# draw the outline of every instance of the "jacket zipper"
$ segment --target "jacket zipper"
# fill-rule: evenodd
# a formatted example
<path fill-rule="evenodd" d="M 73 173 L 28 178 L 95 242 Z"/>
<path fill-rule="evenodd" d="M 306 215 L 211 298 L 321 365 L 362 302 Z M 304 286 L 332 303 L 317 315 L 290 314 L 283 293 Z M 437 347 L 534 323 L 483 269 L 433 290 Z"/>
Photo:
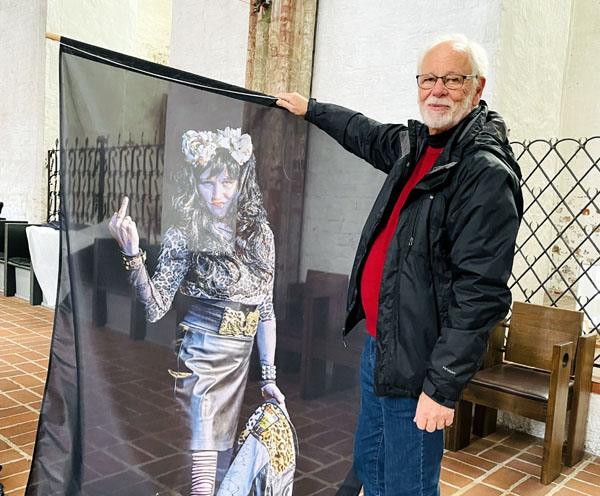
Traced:
<path fill-rule="evenodd" d="M 423 201 L 425 201 L 425 197 L 423 195 L 418 201 L 416 213 L 412 223 L 411 234 L 408 243 L 408 247 L 405 259 L 407 258 L 414 244 L 417 224 L 418 219 L 421 209 Z M 429 200 L 432 201 L 434 197 L 434 194 L 429 194 Z"/>
<path fill-rule="evenodd" d="M 405 259 L 407 258 L 413 246 L 417 223 L 423 200 L 423 195 L 418 201 L 416 209 L 416 213 L 413 220 L 412 224 L 410 237 L 408 243 L 408 247 Z"/>

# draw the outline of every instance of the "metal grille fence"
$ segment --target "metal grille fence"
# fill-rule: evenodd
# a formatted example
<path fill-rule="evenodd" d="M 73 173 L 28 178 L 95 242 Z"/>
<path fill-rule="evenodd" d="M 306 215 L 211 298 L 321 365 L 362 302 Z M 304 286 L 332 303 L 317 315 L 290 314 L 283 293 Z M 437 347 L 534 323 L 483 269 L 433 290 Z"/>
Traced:
<path fill-rule="evenodd" d="M 68 205 L 70 222 L 74 226 L 85 226 L 104 222 L 117 209 L 123 196 L 127 194 L 130 198 L 130 215 L 135 219 L 140 235 L 150 243 L 160 242 L 160 227 L 162 184 L 164 169 L 164 143 L 144 143 L 143 134 L 139 143 L 133 142 L 130 136 L 126 143 L 121 143 L 121 136 L 118 136 L 115 145 L 110 145 L 108 137 L 99 137 L 93 145 L 87 138 L 82 142 L 76 141 L 72 144 L 66 143 L 60 152 L 61 160 L 56 160 L 59 153 L 58 149 L 48 151 L 49 170 L 48 197 L 48 220 L 58 220 L 58 209 L 63 205 Z M 58 201 L 60 186 L 59 175 L 63 175 L 62 182 L 69 181 L 68 197 Z"/>
<path fill-rule="evenodd" d="M 584 311 L 589 329 L 600 333 L 600 135 L 586 139 L 537 140 L 511 143 L 523 173 L 524 216 L 517 241 L 515 259 L 510 285 L 515 300 L 523 301 Z M 600 356 L 596 356 L 595 365 L 600 368 Z"/>
<path fill-rule="evenodd" d="M 55 143 L 55 149 L 48 150 L 47 157 L 48 181 L 47 216 L 47 222 L 59 222 L 60 198 L 59 192 L 60 188 L 60 181 L 59 150 L 59 140 L 57 139 Z"/>
<path fill-rule="evenodd" d="M 537 140 L 511 143 L 523 173 L 524 217 L 517 241 L 515 259 L 510 285 L 515 300 L 579 310 L 584 312 L 590 331 L 600 332 L 600 135 L 586 139 Z M 150 242 L 157 242 L 160 235 L 159 227 L 162 179 L 164 169 L 163 144 L 120 144 L 120 136 L 115 146 L 109 146 L 108 139 L 99 138 L 94 146 L 87 141 L 66 148 L 65 163 L 70 172 L 71 188 L 70 208 L 75 221 L 84 224 L 100 222 L 112 213 L 125 192 L 134 198 L 132 214 Z M 57 150 L 50 150 L 48 154 L 49 168 L 48 220 L 56 220 L 58 208 L 58 169 Z M 600 368 L 600 356 L 596 356 L 595 366 Z"/>

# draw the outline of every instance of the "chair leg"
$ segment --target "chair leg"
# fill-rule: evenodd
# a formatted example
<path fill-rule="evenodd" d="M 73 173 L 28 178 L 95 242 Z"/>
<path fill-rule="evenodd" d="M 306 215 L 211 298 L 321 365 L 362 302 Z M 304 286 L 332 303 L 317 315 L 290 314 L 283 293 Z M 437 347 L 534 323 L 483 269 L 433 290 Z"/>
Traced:
<path fill-rule="evenodd" d="M 311 387 L 312 367 L 311 349 L 312 347 L 313 306 L 314 300 L 308 297 L 305 303 L 305 313 L 302 334 L 301 357 L 300 380 L 300 395 L 302 399 L 311 399 L 313 392 Z"/>
<path fill-rule="evenodd" d="M 572 342 L 554 346 L 553 351 L 552 364 L 546 422 L 541 471 L 541 483 L 546 485 L 553 481 L 560 473 L 562 465 L 562 453 L 564 438 L 569 387 L 568 383 L 570 376 L 571 365 L 574 346 Z"/>
<path fill-rule="evenodd" d="M 473 424 L 473 434 L 480 437 L 485 437 L 495 432 L 496 431 L 497 417 L 497 409 L 486 407 L 482 405 L 475 405 L 475 408 Z"/>
<path fill-rule="evenodd" d="M 472 403 L 461 399 L 456 406 L 453 424 L 445 429 L 445 448 L 451 451 L 457 451 L 469 445 L 470 441 L 470 434 L 472 415 Z"/>
<path fill-rule="evenodd" d="M 596 333 L 579 337 L 577 351 L 575 378 L 568 432 L 565 462 L 566 466 L 573 466 L 583 458 L 584 452 L 585 437 L 589 406 L 596 337 Z"/>

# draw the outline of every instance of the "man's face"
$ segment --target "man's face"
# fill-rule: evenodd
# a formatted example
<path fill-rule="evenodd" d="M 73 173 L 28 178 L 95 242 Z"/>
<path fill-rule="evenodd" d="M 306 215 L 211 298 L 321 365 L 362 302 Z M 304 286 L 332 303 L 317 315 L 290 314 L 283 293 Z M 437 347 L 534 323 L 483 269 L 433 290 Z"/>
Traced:
<path fill-rule="evenodd" d="M 455 90 L 450 90 L 445 87 L 442 80 L 438 79 L 433 88 L 427 89 L 418 89 L 419 108 L 424 122 L 428 127 L 430 134 L 437 134 L 453 127 L 466 117 L 480 101 L 483 88 L 485 84 L 485 79 L 481 77 L 477 80 L 473 79 L 466 79 L 462 87 Z M 452 41 L 439 44 L 426 53 L 422 62 L 420 74 L 432 74 L 436 76 L 444 76 L 449 74 L 466 75 L 472 75 L 472 69 L 467 52 L 454 50 Z"/>

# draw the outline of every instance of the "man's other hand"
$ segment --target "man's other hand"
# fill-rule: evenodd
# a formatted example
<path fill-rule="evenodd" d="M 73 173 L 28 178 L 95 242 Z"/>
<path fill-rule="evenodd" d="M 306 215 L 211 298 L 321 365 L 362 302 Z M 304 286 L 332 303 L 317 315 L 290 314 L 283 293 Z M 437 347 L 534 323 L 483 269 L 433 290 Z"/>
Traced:
<path fill-rule="evenodd" d="M 274 96 L 279 99 L 276 102 L 277 105 L 283 107 L 291 112 L 296 115 L 303 116 L 306 114 L 308 105 L 308 99 L 297 93 L 280 93 Z"/>
<path fill-rule="evenodd" d="M 454 409 L 446 407 L 436 402 L 424 393 L 421 393 L 418 402 L 415 416 L 413 420 L 419 429 L 429 432 L 433 432 L 438 429 L 441 429 L 452 424 L 454 415 Z"/>

